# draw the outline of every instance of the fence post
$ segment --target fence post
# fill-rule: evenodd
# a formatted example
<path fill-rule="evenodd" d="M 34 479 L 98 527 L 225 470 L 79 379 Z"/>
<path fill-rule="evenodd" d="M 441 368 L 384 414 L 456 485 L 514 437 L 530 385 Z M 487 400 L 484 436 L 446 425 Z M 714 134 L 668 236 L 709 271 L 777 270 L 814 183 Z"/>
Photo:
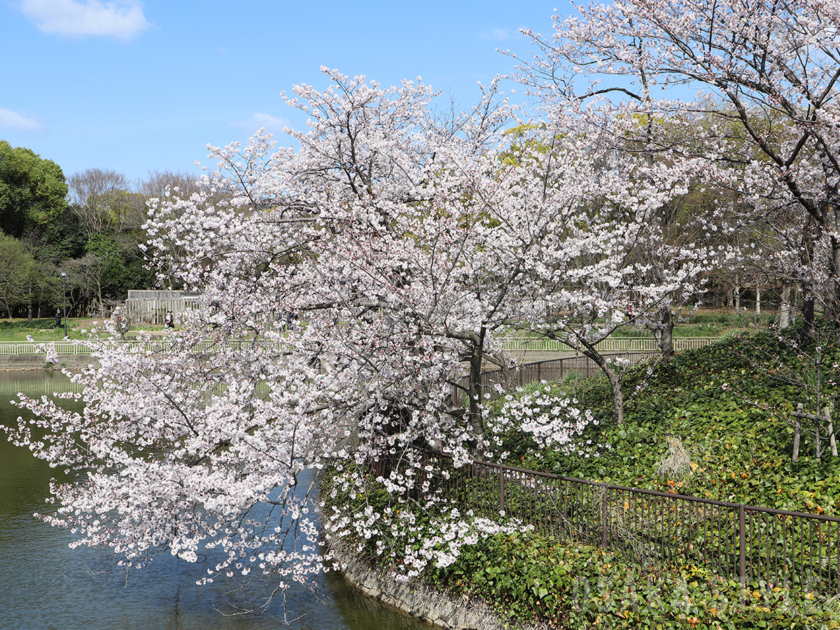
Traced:
<path fill-rule="evenodd" d="M 602 523 L 601 546 L 606 548 L 608 539 L 608 524 L 607 501 L 607 495 L 609 488 L 606 486 L 601 486 L 601 517 Z"/>
<path fill-rule="evenodd" d="M 742 586 L 745 585 L 746 579 L 746 557 L 745 522 L 745 508 L 744 504 L 739 504 L 739 570 L 740 582 Z"/>
<path fill-rule="evenodd" d="M 504 474 L 504 469 L 499 468 L 499 473 L 500 479 L 499 481 L 500 511 L 505 511 Z"/>

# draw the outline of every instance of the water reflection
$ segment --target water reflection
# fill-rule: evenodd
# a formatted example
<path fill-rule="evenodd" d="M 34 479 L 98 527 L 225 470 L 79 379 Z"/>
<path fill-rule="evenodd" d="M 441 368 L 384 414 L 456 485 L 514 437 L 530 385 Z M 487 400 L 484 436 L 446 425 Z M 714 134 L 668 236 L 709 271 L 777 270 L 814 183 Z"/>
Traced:
<path fill-rule="evenodd" d="M 272 590 L 274 584 L 258 577 L 245 583 L 219 581 L 201 588 L 194 583 L 205 572 L 201 562 L 191 565 L 163 554 L 143 570 L 122 571 L 112 553 L 99 549 L 67 549 L 74 536 L 69 531 L 52 528 L 31 516 L 44 505 L 51 477 L 61 474 L 33 457 L 27 449 L 13 447 L 0 436 L 0 624 L 4 628 L 74 630 L 95 628 L 134 630 L 204 630 L 211 627 L 226 630 L 264 630 L 286 628 L 297 630 L 427 630 L 431 627 L 362 596 L 338 574 L 323 575 L 310 587 L 296 586 L 273 599 L 267 608 L 254 610 Z M 75 391 L 75 386 L 59 374 L 35 372 L 0 372 L 0 422 L 12 426 L 23 413 L 8 403 L 20 390 L 34 397 L 61 391 Z M 66 405 L 79 404 L 72 401 L 61 401 Z"/>

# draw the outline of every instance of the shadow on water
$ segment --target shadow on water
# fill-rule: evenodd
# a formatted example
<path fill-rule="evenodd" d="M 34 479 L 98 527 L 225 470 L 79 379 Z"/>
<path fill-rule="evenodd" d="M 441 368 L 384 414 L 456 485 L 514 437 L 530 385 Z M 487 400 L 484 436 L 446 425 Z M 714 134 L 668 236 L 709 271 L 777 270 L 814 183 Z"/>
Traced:
<path fill-rule="evenodd" d="M 202 563 L 188 564 L 165 553 L 141 571 L 118 568 L 114 555 L 106 549 L 68 549 L 74 537 L 70 531 L 54 528 L 32 517 L 32 513 L 43 507 L 51 478 L 62 475 L 31 455 L 27 449 L 14 447 L 0 434 L 0 628 L 59 630 L 113 629 L 118 630 L 205 630 L 209 628 L 228 630 L 271 630 L 283 628 L 302 630 L 428 630 L 432 627 L 361 595 L 340 574 L 330 573 L 318 577 L 310 586 L 296 585 L 262 609 L 258 607 L 274 584 L 258 577 L 245 582 L 218 582 L 200 587 L 194 583 L 206 572 Z M 23 413 L 9 404 L 19 390 L 35 398 L 56 391 L 75 391 L 73 386 L 63 375 L 37 372 L 0 372 L 0 423 L 12 426 Z M 80 403 L 61 401 L 80 410 Z"/>

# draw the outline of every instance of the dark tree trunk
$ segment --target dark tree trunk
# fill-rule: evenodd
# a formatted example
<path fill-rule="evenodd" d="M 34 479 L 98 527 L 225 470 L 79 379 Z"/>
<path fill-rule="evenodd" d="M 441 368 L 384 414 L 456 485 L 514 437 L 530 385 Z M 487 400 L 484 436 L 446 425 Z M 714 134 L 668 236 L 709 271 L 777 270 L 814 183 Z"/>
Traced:
<path fill-rule="evenodd" d="M 590 346 L 582 353 L 595 362 L 606 376 L 610 385 L 613 408 L 614 420 L 617 426 L 623 424 L 623 395 L 619 376 L 614 369 L 611 368 L 604 357 Z"/>
<path fill-rule="evenodd" d="M 819 238 L 821 230 L 819 224 L 809 215 L 806 219 L 803 229 L 802 238 L 802 245 L 800 251 L 800 265 L 808 271 L 808 279 L 802 281 L 803 311 L 804 324 L 803 333 L 806 338 L 814 338 L 816 334 L 815 309 L 815 288 L 810 280 L 813 270 L 814 258 L 813 258 L 815 243 Z"/>
<path fill-rule="evenodd" d="M 827 297 L 827 302 L 824 315 L 825 319 L 833 324 L 834 328 L 835 343 L 840 344 L 840 240 L 832 232 L 831 239 L 831 246 L 830 275 L 832 282 L 830 293 Z"/>
<path fill-rule="evenodd" d="M 803 332 L 805 337 L 810 339 L 815 337 L 816 332 L 815 319 L 815 300 L 813 295 L 809 290 L 809 286 L 805 285 L 803 287 L 803 313 L 804 323 Z"/>
<path fill-rule="evenodd" d="M 660 323 L 661 327 L 659 330 L 659 344 L 663 361 L 669 361 L 675 354 L 673 343 L 673 332 L 674 324 L 673 315 L 669 304 L 660 309 Z"/>
<path fill-rule="evenodd" d="M 485 436 L 485 430 L 483 420 L 481 404 L 482 400 L 481 376 L 483 357 L 483 346 L 486 333 L 486 329 L 482 327 L 477 340 L 472 343 L 472 350 L 470 358 L 469 393 L 470 404 L 469 411 L 469 424 L 472 430 L 473 436 L 478 440 L 483 440 Z"/>

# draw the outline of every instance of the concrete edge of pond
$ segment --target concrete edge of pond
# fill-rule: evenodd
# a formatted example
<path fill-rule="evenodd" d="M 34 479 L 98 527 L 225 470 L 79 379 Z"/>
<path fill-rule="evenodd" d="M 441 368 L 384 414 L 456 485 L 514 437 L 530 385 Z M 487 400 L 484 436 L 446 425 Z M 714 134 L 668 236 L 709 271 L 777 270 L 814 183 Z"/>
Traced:
<path fill-rule="evenodd" d="M 502 619 L 484 602 L 454 598 L 445 592 L 425 585 L 416 581 L 398 582 L 395 573 L 373 567 L 353 554 L 346 545 L 332 543 L 330 547 L 337 562 L 344 566 L 341 572 L 350 584 L 370 598 L 391 606 L 411 616 L 448 630 L 509 630 L 515 627 L 525 630 L 542 630 L 550 627 L 543 624 L 529 624 L 517 625 Z"/>

